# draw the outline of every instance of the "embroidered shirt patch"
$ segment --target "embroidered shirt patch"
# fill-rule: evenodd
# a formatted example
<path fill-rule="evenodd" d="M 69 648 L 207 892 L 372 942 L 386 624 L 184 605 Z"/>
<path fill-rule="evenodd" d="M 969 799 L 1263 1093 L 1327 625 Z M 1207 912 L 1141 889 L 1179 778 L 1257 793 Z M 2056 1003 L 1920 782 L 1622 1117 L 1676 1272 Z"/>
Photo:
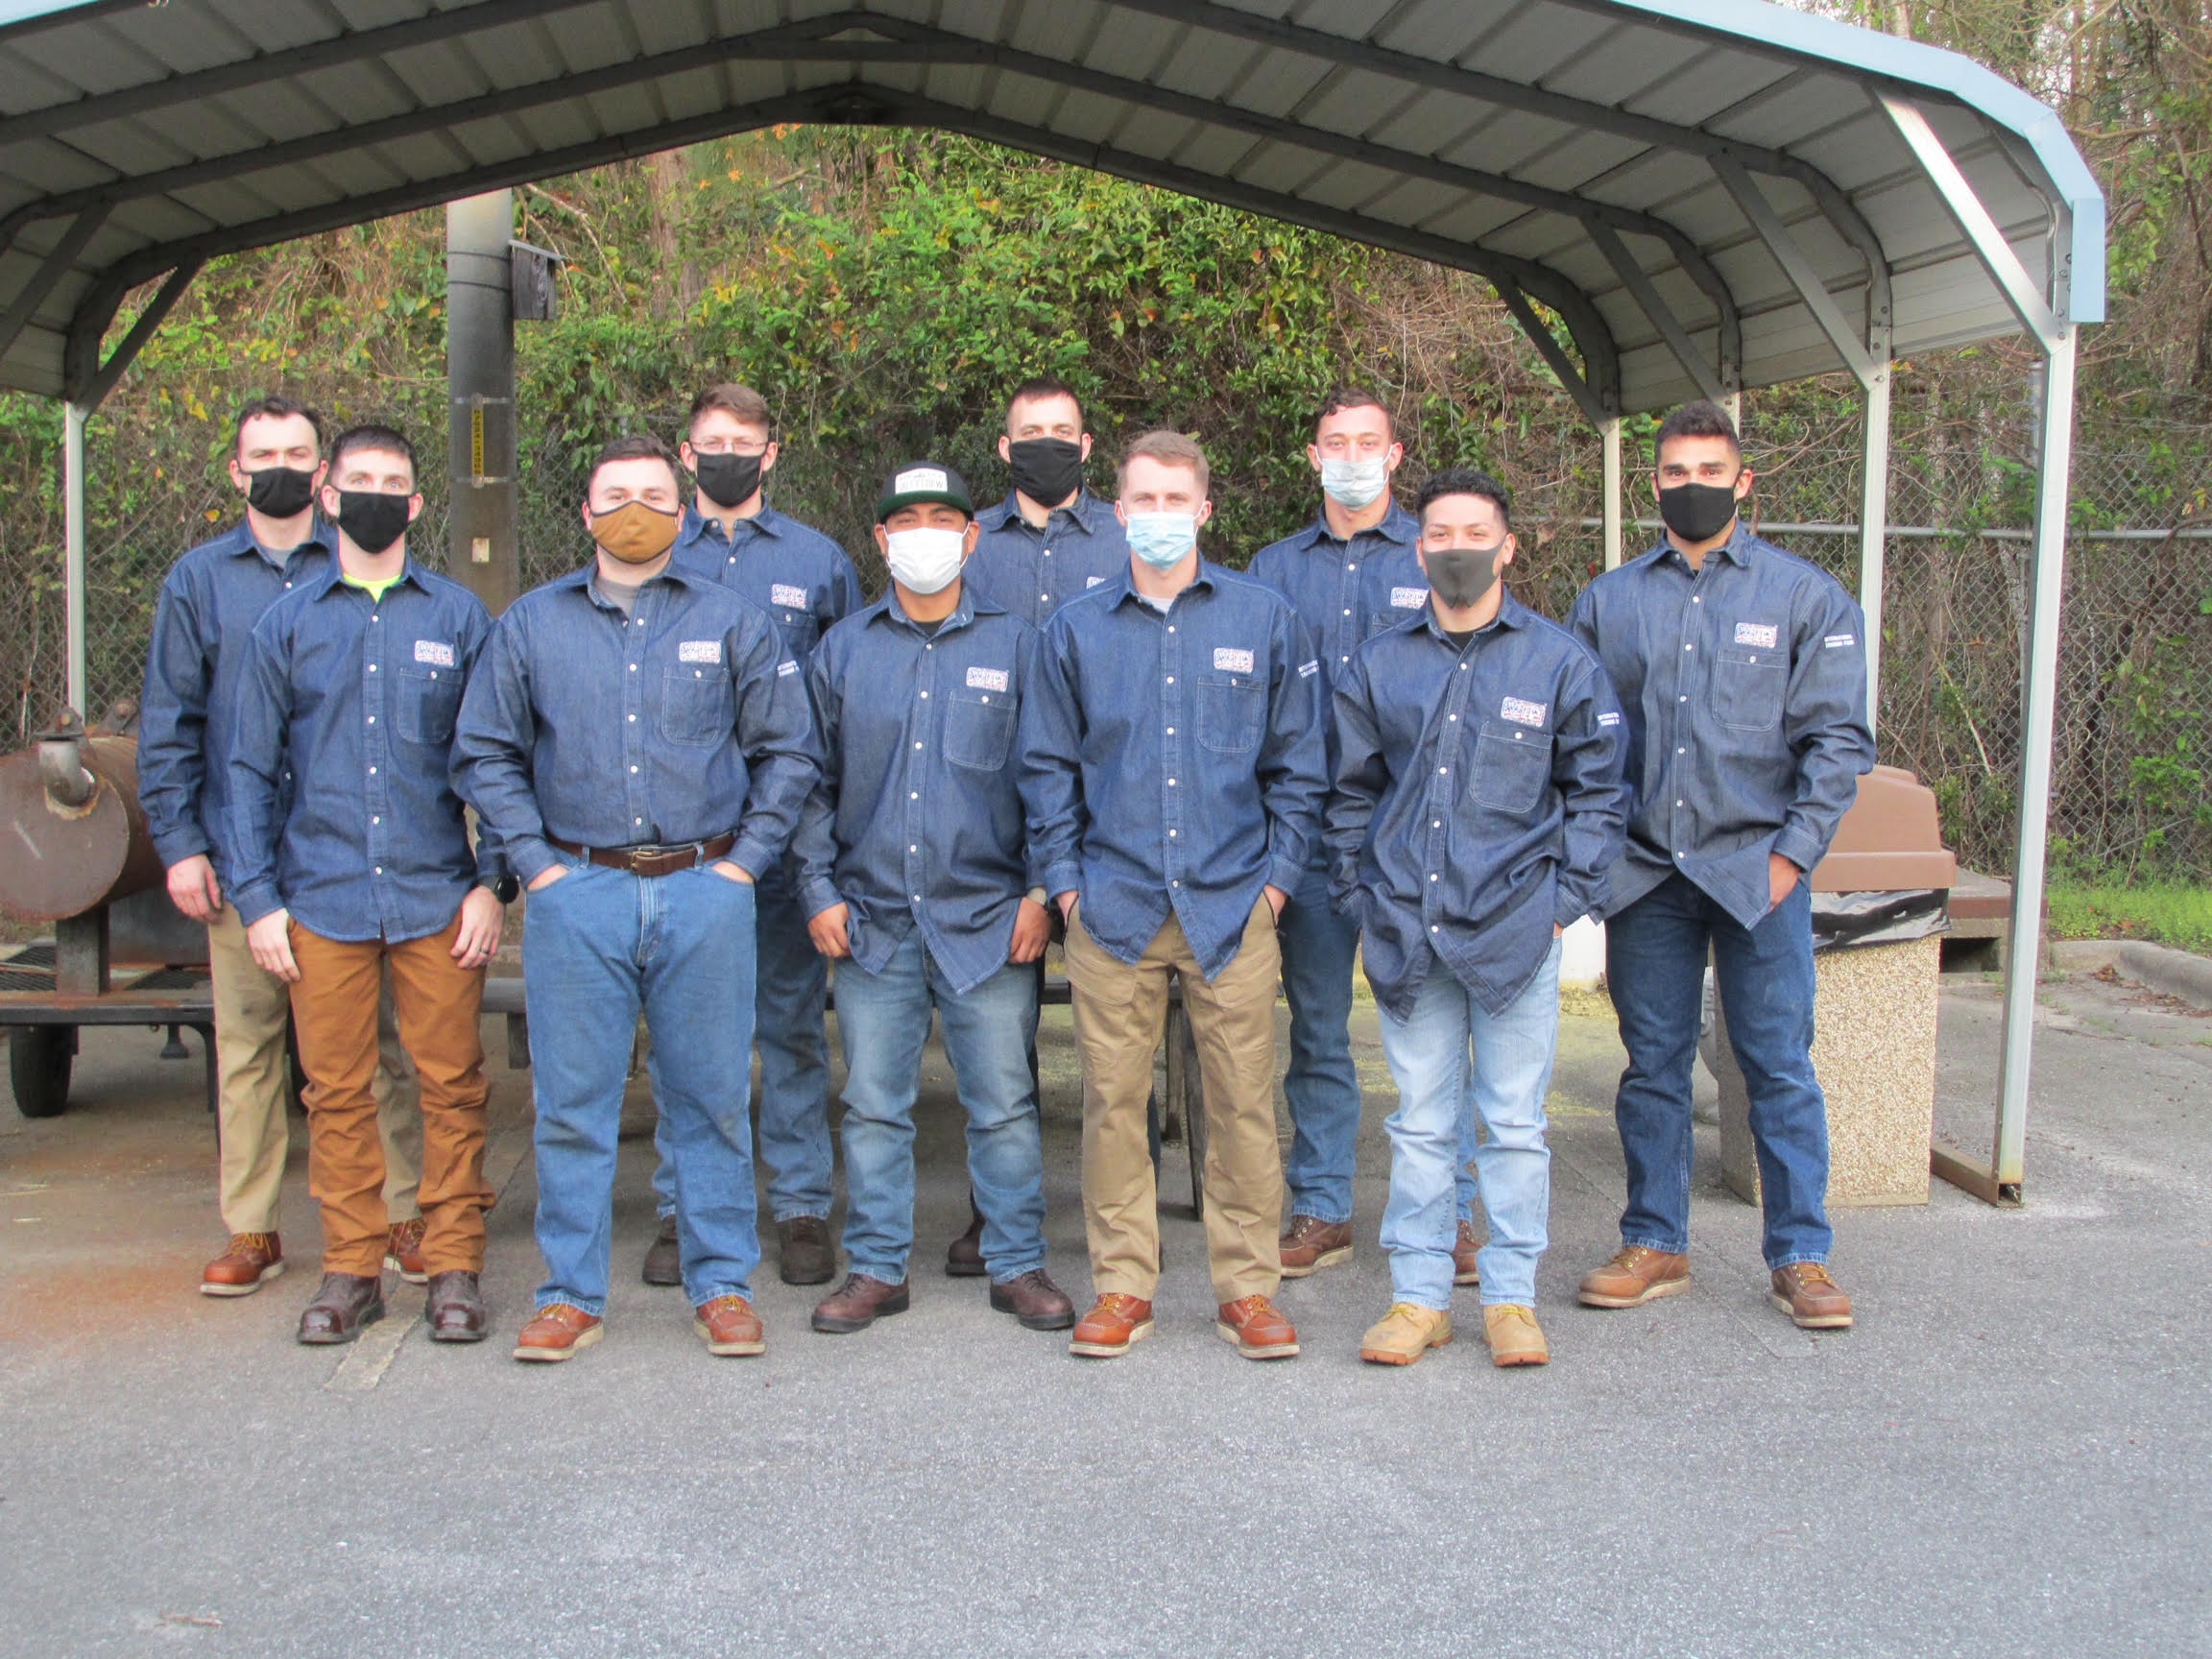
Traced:
<path fill-rule="evenodd" d="M 457 666 L 455 651 L 451 643 L 438 640 L 419 639 L 414 643 L 414 659 L 416 662 L 449 668 Z"/>
<path fill-rule="evenodd" d="M 718 639 L 680 641 L 678 654 L 680 662 L 717 664 L 722 661 L 722 642 Z"/>
<path fill-rule="evenodd" d="M 1856 645 L 1855 636 L 1848 633 L 1826 636 L 1824 639 L 1824 648 L 1847 648 Z"/>
<path fill-rule="evenodd" d="M 1600 713 L 1598 717 L 1597 723 L 1599 727 L 1603 728 L 1620 725 L 1623 717 L 1620 713 L 1608 711 Z"/>
<path fill-rule="evenodd" d="M 1297 671 L 1299 678 L 1310 678 L 1316 674 L 1320 668 L 1317 661 L 1310 661 L 1299 665 Z"/>
<path fill-rule="evenodd" d="M 1086 589 L 1095 588 L 1104 584 L 1106 578 L 1095 576 L 1086 578 Z"/>
<path fill-rule="evenodd" d="M 774 584 L 771 589 L 771 603 L 777 606 L 804 609 L 808 605 L 807 590 L 802 587 L 783 584 Z"/>
<path fill-rule="evenodd" d="M 1009 688 L 1010 681 L 1008 671 L 971 665 L 966 672 L 966 684 L 967 687 L 1005 693 Z"/>
<path fill-rule="evenodd" d="M 1416 587 L 1394 587 L 1391 590 L 1390 601 L 1393 608 L 1406 609 L 1419 609 L 1427 603 L 1429 596 L 1429 589 Z"/>
<path fill-rule="evenodd" d="M 1778 629 L 1776 625 L 1737 622 L 1734 631 L 1734 644 L 1773 650 L 1778 644 Z"/>
<path fill-rule="evenodd" d="M 780 678 L 791 675 L 797 672 L 798 663 L 788 659 L 780 663 L 777 673 Z"/>
<path fill-rule="evenodd" d="M 1505 697 L 1501 705 L 1501 718 L 1515 723 L 1539 728 L 1543 726 L 1548 712 L 1548 704 L 1534 702 L 1513 697 Z"/>
<path fill-rule="evenodd" d="M 1250 674 L 1254 671 L 1254 653 L 1248 649 L 1215 648 L 1213 654 L 1213 665 L 1216 671 Z"/>

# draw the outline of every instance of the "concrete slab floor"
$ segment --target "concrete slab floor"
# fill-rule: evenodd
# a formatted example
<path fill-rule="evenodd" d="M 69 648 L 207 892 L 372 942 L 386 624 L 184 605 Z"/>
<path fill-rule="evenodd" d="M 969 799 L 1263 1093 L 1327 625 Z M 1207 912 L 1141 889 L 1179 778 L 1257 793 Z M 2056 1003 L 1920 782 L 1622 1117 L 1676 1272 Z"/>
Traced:
<path fill-rule="evenodd" d="M 1362 1367 L 1356 1342 L 1389 1299 L 1379 1225 L 1392 1094 L 1367 1003 L 1355 1016 L 1366 1096 L 1355 1262 L 1286 1289 L 1306 1351 L 1294 1363 L 1245 1364 L 1215 1340 L 1181 1148 L 1165 1153 L 1166 1274 L 1157 1336 L 1121 1361 L 1087 1363 L 987 1309 L 983 1284 L 941 1277 L 941 1249 L 966 1217 L 954 1103 L 932 1050 L 912 1310 L 854 1337 L 810 1333 L 811 1292 L 760 1277 L 771 1352 L 752 1362 L 708 1358 L 677 1292 L 645 1288 L 636 1275 L 651 1229 L 649 1106 L 637 1098 L 623 1153 L 609 1339 L 565 1367 L 523 1368 L 506 1357 L 536 1280 L 525 1076 L 496 1072 L 491 1342 L 471 1350 L 427 1344 L 412 1286 L 389 1293 L 393 1315 L 351 1351 L 300 1349 L 290 1333 L 315 1280 L 316 1229 L 297 1135 L 284 1222 L 293 1271 L 252 1299 L 217 1303 L 192 1287 L 220 1240 L 199 1064 L 159 1063 L 155 1034 L 87 1033 L 70 1113 L 39 1123 L 0 1112 L 0 1655 L 195 1650 L 227 1654 L 1898 1655 L 2212 1653 L 2204 1546 L 2212 1536 L 2212 1022 L 2090 980 L 2054 986 L 2044 1001 L 2025 1211 L 1999 1213 L 1938 1184 L 1929 1207 L 1839 1214 L 1836 1270 L 1859 1302 L 1859 1330 L 1813 1337 L 1766 1307 L 1756 1214 L 1719 1189 L 1717 1131 L 1699 1128 L 1694 1293 L 1631 1313 L 1575 1308 L 1574 1280 L 1613 1246 L 1622 1171 L 1608 1109 L 1621 1057 L 1608 1022 L 1587 1008 L 1566 1022 L 1554 1094 L 1552 1247 L 1540 1285 L 1555 1361 L 1547 1371 L 1494 1371 L 1465 1292 L 1461 1339 L 1406 1372 Z M 1067 1012 L 1055 1010 L 1043 1035 L 1051 1266 L 1072 1294 L 1087 1291 L 1077 1190 L 1078 1098 Z M 1986 1140 L 1999 1007 L 1993 987 L 1946 985 L 1942 1127 Z"/>

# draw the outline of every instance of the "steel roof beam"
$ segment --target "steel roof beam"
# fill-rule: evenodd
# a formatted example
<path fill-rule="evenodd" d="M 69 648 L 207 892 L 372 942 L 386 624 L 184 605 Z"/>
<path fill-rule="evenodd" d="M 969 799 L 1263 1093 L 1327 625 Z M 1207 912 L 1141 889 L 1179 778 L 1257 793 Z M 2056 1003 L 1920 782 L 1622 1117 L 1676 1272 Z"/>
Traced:
<path fill-rule="evenodd" d="M 1707 397 L 1716 402 L 1725 401 L 1734 389 L 1729 383 L 1735 377 L 1725 363 L 1717 371 L 1715 365 L 1708 363 L 1637 261 L 1609 227 L 1599 226 L 1592 228 L 1593 238 L 1625 287 L 1686 373 L 1695 381 Z"/>
<path fill-rule="evenodd" d="M 81 209 L 4 314 L 0 312 L 0 356 L 4 356 L 105 221 L 109 211 L 105 204 L 93 204 Z"/>
<path fill-rule="evenodd" d="M 1751 224 L 1863 389 L 1871 389 L 1877 365 L 1864 337 L 1852 327 L 1814 266 L 1754 180 L 1732 157 L 1714 157 L 1712 165 Z"/>
<path fill-rule="evenodd" d="M 173 308 L 202 266 L 198 260 L 178 265 L 149 301 L 123 340 L 103 364 L 98 357 L 106 325 L 86 337 L 73 325 L 64 346 L 64 397 L 88 412 L 97 408 Z"/>
<path fill-rule="evenodd" d="M 1552 370 L 1563 388 L 1567 390 L 1594 425 L 1602 428 L 1614 418 L 1611 408 L 1619 402 L 1617 397 L 1609 399 L 1592 387 L 1585 372 L 1574 364 L 1516 282 L 1506 281 L 1494 283 L 1527 338 Z"/>

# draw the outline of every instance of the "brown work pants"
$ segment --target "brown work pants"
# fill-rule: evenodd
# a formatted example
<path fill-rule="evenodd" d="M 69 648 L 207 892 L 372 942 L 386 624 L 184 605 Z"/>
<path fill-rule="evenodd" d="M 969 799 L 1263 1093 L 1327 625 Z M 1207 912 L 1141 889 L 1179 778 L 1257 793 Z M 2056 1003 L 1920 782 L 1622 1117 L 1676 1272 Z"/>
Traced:
<path fill-rule="evenodd" d="M 226 1228 L 231 1235 L 277 1232 L 281 1177 L 289 1152 L 290 1082 L 286 1061 L 287 985 L 255 963 L 246 939 L 246 928 L 234 907 L 225 903 L 208 926 L 218 1086 L 219 1203 Z M 387 1219 L 394 1225 L 417 1218 L 422 1134 L 411 1068 L 398 1042 L 386 982 L 379 1007 L 380 1061 L 373 1083 L 387 1172 L 383 1191 Z"/>
<path fill-rule="evenodd" d="M 450 954 L 459 926 L 459 912 L 440 933 L 402 943 L 331 941 L 294 922 L 289 936 L 301 977 L 290 990 L 307 1084 L 311 1190 L 322 1210 L 325 1271 L 368 1276 L 381 1273 L 387 1240 L 381 1191 L 385 1172 L 372 1083 L 378 1059 L 376 1013 L 380 974 L 388 963 L 400 1039 L 419 1074 L 424 1139 L 420 1202 L 426 1226 L 422 1249 L 428 1272 L 482 1269 L 486 1236 L 484 1214 L 493 1199 L 484 1172 L 488 1091 L 479 1025 L 484 971 L 461 967 Z"/>
<path fill-rule="evenodd" d="M 1214 981 L 1204 979 L 1179 923 L 1171 916 L 1136 965 L 1119 962 L 1090 939 L 1078 908 L 1068 929 L 1066 958 L 1084 1075 L 1082 1184 L 1094 1293 L 1153 1298 L 1161 1268 L 1156 1183 L 1146 1119 L 1156 1051 L 1164 1034 L 1169 974 L 1178 974 L 1198 1054 L 1208 1138 L 1204 1172 L 1204 1221 L 1214 1297 L 1224 1303 L 1279 1289 L 1283 1179 L 1274 1103 L 1275 1059 L 1274 1007 L 1281 962 L 1272 910 L 1262 896 L 1249 918 L 1238 954 Z"/>

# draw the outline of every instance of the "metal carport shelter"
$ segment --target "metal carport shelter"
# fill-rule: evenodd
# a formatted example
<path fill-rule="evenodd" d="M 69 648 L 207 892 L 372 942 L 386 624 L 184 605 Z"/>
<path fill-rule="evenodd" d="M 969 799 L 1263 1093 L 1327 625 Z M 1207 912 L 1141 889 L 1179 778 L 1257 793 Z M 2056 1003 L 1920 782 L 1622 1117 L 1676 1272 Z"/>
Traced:
<path fill-rule="evenodd" d="M 1622 555 L 1621 416 L 1845 369 L 1866 391 L 1861 563 L 1870 674 L 1878 674 L 1891 359 L 2024 330 L 2042 353 L 2041 458 L 2006 1014 L 1993 1166 L 1938 1156 L 1938 1172 L 1992 1200 L 2016 1194 L 2022 1174 L 2046 828 L 2078 327 L 2104 316 L 2104 199 L 2054 111 L 1961 57 L 1752 0 L 0 0 L 0 384 L 66 399 L 70 698 L 84 699 L 83 423 L 207 258 L 777 122 L 942 127 L 1468 270 L 1489 279 L 1605 441 L 1607 562 Z M 129 294 L 163 282 L 111 353 L 102 343 Z"/>

